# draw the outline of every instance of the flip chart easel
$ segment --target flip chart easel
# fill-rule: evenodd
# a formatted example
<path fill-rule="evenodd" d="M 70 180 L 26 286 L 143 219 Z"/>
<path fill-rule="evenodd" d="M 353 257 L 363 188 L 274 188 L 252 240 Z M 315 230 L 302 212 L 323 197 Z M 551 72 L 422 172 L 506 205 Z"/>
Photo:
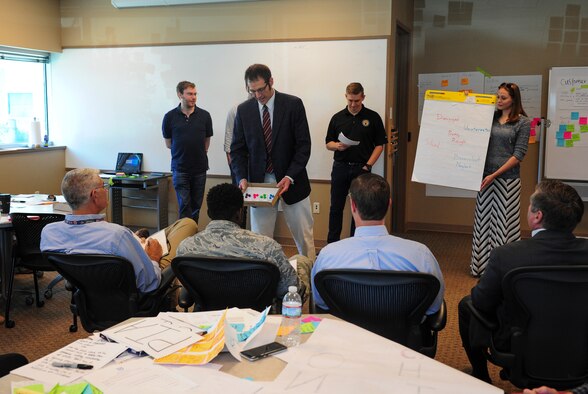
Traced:
<path fill-rule="evenodd" d="M 454 92 L 434 90 L 428 90 L 425 94 L 425 100 L 422 116 L 412 181 L 417 182 L 452 187 L 477 191 L 480 187 L 489 139 L 496 99 L 496 95 L 480 94 L 468 94 L 461 92 Z"/>

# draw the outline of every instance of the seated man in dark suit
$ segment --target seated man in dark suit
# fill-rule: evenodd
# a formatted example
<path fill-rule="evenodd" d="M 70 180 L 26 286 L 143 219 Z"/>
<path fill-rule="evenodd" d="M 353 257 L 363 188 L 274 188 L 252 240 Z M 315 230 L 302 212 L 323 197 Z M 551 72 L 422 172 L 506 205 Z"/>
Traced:
<path fill-rule="evenodd" d="M 528 266 L 552 265 L 562 262 L 568 265 L 579 265 L 588 263 L 588 239 L 576 238 L 572 232 L 581 220 L 584 212 L 584 204 L 575 189 L 559 181 L 545 180 L 538 184 L 530 200 L 527 215 L 527 221 L 532 231 L 532 238 L 515 242 L 498 247 L 492 250 L 487 268 L 477 285 L 471 291 L 471 296 L 464 297 L 459 305 L 459 329 L 463 345 L 473 369 L 472 376 L 490 382 L 484 348 L 470 346 L 470 335 L 477 335 L 470 325 L 471 313 L 465 303 L 470 299 L 474 307 L 483 313 L 497 318 L 500 326 L 493 336 L 495 345 L 504 349 L 509 349 L 508 337 L 510 329 L 509 323 L 512 319 L 508 307 L 503 304 L 502 280 L 506 274 L 513 269 Z"/>
<path fill-rule="evenodd" d="M 108 193 L 97 170 L 85 168 L 70 170 L 64 177 L 61 187 L 65 199 L 72 210 L 72 214 L 66 215 L 65 221 L 48 224 L 42 231 L 40 247 L 42 251 L 88 254 L 107 254 L 125 257 L 133 266 L 138 290 L 143 293 L 150 292 L 158 288 L 161 281 L 161 271 L 170 265 L 180 242 L 197 231 L 197 225 L 192 219 L 184 218 L 177 221 L 165 229 L 169 253 L 163 256 L 161 245 L 156 239 L 149 239 L 144 247 L 139 237 L 133 234 L 128 228 L 105 221 L 105 215 L 101 213 L 108 205 Z"/>

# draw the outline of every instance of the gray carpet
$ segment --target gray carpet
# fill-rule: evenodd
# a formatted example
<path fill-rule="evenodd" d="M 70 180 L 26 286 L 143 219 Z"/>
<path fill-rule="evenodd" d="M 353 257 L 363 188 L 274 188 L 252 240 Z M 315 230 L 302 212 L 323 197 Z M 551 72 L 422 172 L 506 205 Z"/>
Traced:
<path fill-rule="evenodd" d="M 26 306 L 24 294 L 16 293 L 13 298 L 12 318 L 17 325 L 10 330 L 0 326 L 0 353 L 17 352 L 24 354 L 30 361 L 37 359 L 66 345 L 77 339 L 89 336 L 80 325 L 77 333 L 70 333 L 71 315 L 69 311 L 70 294 L 64 289 L 63 282 L 55 288 L 53 299 L 46 300 L 44 307 Z M 446 284 L 445 298 L 448 310 L 448 319 L 446 328 L 440 333 L 436 360 L 467 373 L 470 367 L 462 347 L 458 331 L 457 305 L 462 297 L 466 295 L 477 281 L 469 275 L 469 266 L 471 235 L 430 232 L 412 232 L 400 236 L 424 243 L 430 248 L 438 260 L 442 269 Z M 508 392 L 519 391 L 508 382 L 501 381 L 498 375 L 499 369 L 491 365 L 490 370 L 494 385 Z M 32 287 L 32 277 L 28 275 L 18 275 L 15 282 L 15 288 Z M 40 282 L 43 291 L 54 276 L 54 273 L 46 273 Z M 287 256 L 293 255 L 296 251 L 293 246 L 285 245 L 284 250 Z M 304 312 L 308 313 L 308 305 L 304 305 Z M 4 311 L 4 302 L 0 302 L 0 306 Z"/>

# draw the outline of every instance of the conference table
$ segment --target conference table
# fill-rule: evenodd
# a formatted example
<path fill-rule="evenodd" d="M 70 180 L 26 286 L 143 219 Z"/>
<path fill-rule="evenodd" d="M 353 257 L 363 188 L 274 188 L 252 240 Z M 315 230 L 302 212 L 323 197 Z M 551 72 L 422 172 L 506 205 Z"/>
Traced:
<path fill-rule="evenodd" d="M 13 267 L 11 262 L 12 258 L 12 245 L 13 235 L 12 224 L 8 214 L 2 214 L 0 217 L 0 298 L 7 299 L 7 284 L 5 279 L 11 276 Z M 47 194 L 31 194 L 29 195 L 13 195 L 11 203 L 10 213 L 25 213 L 33 215 L 37 214 L 56 213 L 65 215 L 69 212 L 58 210 L 53 202 L 46 201 L 48 196 Z"/>
<path fill-rule="evenodd" d="M 312 315 L 320 321 L 312 334 L 303 334 L 301 344 L 282 353 L 254 362 L 236 359 L 227 352 L 220 353 L 205 366 L 166 366 L 154 363 L 150 357 L 126 359 L 118 363 L 112 362 L 104 367 L 88 373 L 84 379 L 107 393 L 148 393 L 169 392 L 169 389 L 161 391 L 164 383 L 158 379 L 173 383 L 173 393 L 203 393 L 212 392 L 267 393 L 310 392 L 322 394 L 339 393 L 382 393 L 423 394 L 427 393 L 468 394 L 496 394 L 504 392 L 497 388 L 385 338 L 329 315 Z M 11 382 L 27 382 L 27 378 L 12 373 L 0 379 L 0 393 L 9 392 Z M 279 327 L 281 317 L 268 315 L 265 324 Z M 120 324 L 119 330 L 128 330 L 121 325 L 137 322 L 137 317 Z M 141 369 L 130 367 L 135 363 L 141 363 Z"/>

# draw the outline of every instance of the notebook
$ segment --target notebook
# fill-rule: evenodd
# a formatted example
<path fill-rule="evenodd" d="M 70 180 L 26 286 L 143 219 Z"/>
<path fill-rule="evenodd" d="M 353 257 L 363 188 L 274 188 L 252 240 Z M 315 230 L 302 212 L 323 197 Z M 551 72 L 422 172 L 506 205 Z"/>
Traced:
<path fill-rule="evenodd" d="M 140 174 L 142 169 L 143 153 L 118 153 L 118 155 L 115 170 L 117 172 L 123 172 L 126 174 L 124 175 Z"/>

